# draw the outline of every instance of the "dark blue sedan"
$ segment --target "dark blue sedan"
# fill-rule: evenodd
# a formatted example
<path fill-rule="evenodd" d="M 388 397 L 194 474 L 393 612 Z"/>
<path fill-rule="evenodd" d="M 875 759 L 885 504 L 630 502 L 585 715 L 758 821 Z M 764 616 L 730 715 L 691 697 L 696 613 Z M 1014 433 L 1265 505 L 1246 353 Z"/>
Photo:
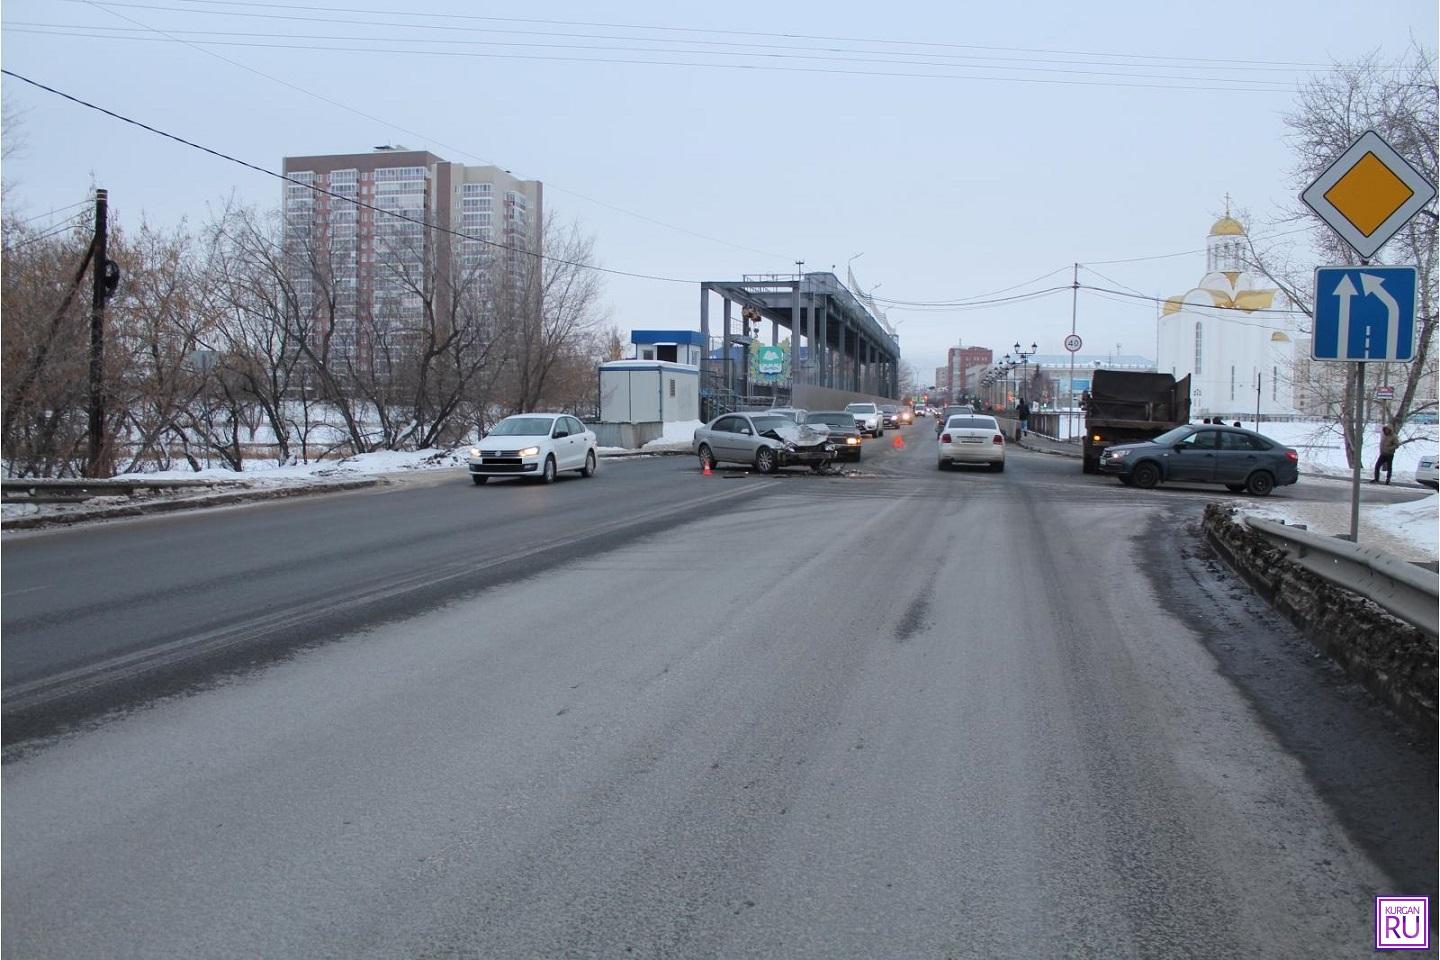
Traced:
<path fill-rule="evenodd" d="M 1163 481 L 1223 484 L 1233 492 L 1247 491 L 1258 496 L 1268 495 L 1276 486 L 1292 484 L 1298 481 L 1298 453 L 1254 431 L 1216 425 L 1186 425 L 1171 430 L 1150 441 L 1117 445 L 1107 448 L 1100 457 L 1099 472 L 1118 476 L 1122 483 L 1148 489 Z"/>

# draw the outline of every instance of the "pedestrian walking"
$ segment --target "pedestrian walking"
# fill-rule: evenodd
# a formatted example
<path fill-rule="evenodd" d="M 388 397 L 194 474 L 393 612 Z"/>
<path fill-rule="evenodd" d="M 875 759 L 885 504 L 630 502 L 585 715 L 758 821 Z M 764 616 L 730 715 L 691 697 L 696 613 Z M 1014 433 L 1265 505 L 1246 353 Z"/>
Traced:
<path fill-rule="evenodd" d="M 1386 477 L 1385 484 L 1390 486 L 1393 468 L 1393 457 L 1399 446 L 1399 438 L 1391 426 L 1384 426 L 1382 430 L 1379 454 L 1375 463 L 1371 483 L 1378 483 L 1381 469 L 1385 469 Z"/>
<path fill-rule="evenodd" d="M 1019 437 L 1024 437 L 1028 431 L 1028 420 L 1030 412 L 1030 408 L 1026 400 L 1022 397 L 1017 404 L 1016 412 L 1018 421 L 1018 433 Z"/>

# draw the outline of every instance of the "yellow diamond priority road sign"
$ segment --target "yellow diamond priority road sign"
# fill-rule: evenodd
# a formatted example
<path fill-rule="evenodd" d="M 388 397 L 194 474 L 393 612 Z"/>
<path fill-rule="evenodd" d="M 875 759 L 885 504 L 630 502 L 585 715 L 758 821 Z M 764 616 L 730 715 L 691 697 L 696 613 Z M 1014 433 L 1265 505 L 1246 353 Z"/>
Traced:
<path fill-rule="evenodd" d="M 1362 257 L 1369 258 L 1436 196 L 1436 189 L 1374 131 L 1368 131 L 1338 158 L 1299 197 Z"/>

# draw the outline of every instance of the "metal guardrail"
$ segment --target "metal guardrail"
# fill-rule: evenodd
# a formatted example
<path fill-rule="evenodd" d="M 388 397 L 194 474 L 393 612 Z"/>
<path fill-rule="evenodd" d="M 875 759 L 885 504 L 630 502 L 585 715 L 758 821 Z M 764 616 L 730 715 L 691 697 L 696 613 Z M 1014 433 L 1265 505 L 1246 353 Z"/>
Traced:
<path fill-rule="evenodd" d="M 1433 639 L 1440 635 L 1440 576 L 1383 552 L 1274 521 L 1247 517 L 1245 522 L 1250 528 L 1283 548 L 1297 564 L 1328 582 L 1366 597 L 1396 616 L 1424 631 Z"/>
<path fill-rule="evenodd" d="M 194 489 L 202 490 L 235 486 L 235 481 L 207 479 L 149 479 L 138 477 L 133 478 L 32 478 L 0 480 L 0 500 L 7 502 L 77 502 L 104 496 L 132 496 L 140 490 L 154 491 Z"/>

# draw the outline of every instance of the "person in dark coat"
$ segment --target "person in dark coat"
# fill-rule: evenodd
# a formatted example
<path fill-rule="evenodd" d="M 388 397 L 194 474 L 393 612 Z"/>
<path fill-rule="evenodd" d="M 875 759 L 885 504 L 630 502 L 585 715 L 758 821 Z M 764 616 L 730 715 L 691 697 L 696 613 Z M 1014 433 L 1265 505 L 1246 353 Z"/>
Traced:
<path fill-rule="evenodd" d="M 1385 484 L 1390 486 L 1393 467 L 1393 457 L 1399 446 L 1399 438 L 1391 426 L 1384 426 L 1382 430 L 1379 454 L 1375 463 L 1371 483 L 1378 483 L 1381 469 L 1385 469 L 1386 477 Z"/>
<path fill-rule="evenodd" d="M 1022 397 L 1017 404 L 1016 412 L 1019 423 L 1019 433 L 1021 437 L 1025 436 L 1028 431 L 1028 420 L 1030 412 L 1030 407 L 1026 400 Z"/>

